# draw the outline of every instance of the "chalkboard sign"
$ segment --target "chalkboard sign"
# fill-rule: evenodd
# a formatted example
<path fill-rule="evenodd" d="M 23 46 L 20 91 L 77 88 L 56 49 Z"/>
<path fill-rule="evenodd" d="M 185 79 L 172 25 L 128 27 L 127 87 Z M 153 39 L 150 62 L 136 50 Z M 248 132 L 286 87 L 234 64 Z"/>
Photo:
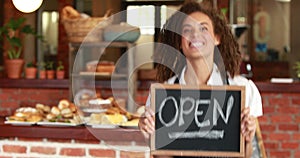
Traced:
<path fill-rule="evenodd" d="M 154 112 L 155 110 L 155 132 L 151 137 L 151 155 L 194 156 L 244 157 L 244 140 L 241 135 L 240 128 L 241 109 L 244 107 L 244 102 L 245 88 L 241 86 L 208 86 L 192 87 L 179 85 L 155 84 L 151 84 L 151 107 Z"/>

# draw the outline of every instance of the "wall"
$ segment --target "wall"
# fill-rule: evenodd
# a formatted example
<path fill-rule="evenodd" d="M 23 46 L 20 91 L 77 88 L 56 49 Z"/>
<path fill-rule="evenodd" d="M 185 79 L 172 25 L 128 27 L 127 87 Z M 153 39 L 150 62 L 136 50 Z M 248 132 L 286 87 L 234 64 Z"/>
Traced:
<path fill-rule="evenodd" d="M 35 106 L 36 103 L 42 103 L 46 105 L 51 105 L 49 106 L 57 105 L 59 100 L 65 98 L 69 98 L 69 93 L 68 89 L 26 89 L 16 88 L 18 89 L 10 88 L 0 88 L 0 117 L 11 115 L 15 109 L 21 106 Z"/>
<path fill-rule="evenodd" d="M 86 158 L 91 157 L 120 158 L 149 158 L 150 156 L 148 147 L 139 145 L 133 142 L 127 144 L 121 143 L 111 144 L 107 145 L 105 142 L 97 141 L 92 141 L 68 140 L 46 139 L 47 138 L 41 139 L 15 138 L 9 138 L 1 139 L 0 137 L 0 158 L 24 157 L 39 158 L 43 157 L 52 158 L 67 157 L 71 158 L 76 157 L 82 157 Z"/>
<path fill-rule="evenodd" d="M 263 109 L 264 115 L 258 119 L 259 121 L 263 138 L 263 139 L 267 154 L 267 157 L 274 158 L 296 158 L 300 157 L 300 93 L 262 93 L 263 103 Z"/>

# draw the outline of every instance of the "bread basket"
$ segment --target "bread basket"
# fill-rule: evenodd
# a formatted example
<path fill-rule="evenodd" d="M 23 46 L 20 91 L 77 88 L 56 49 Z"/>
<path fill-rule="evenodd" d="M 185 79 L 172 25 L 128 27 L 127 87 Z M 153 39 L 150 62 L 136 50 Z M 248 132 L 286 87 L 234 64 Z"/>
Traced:
<path fill-rule="evenodd" d="M 62 14 L 62 22 L 66 31 L 69 42 L 78 42 L 80 43 L 84 41 L 85 42 L 101 42 L 103 39 L 103 29 L 112 23 L 112 19 L 108 17 L 111 13 L 109 9 L 103 17 L 89 17 L 75 16 L 79 13 L 74 9 L 68 6 L 63 9 Z"/>

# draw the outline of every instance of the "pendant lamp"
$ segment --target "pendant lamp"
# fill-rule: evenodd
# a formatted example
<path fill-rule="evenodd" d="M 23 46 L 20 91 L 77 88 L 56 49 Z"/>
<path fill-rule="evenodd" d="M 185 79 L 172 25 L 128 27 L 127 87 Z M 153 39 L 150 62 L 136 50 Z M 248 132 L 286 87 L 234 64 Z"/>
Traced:
<path fill-rule="evenodd" d="M 41 5 L 43 1 L 44 0 L 12 0 L 13 3 L 16 8 L 20 11 L 26 13 L 30 13 L 36 11 Z"/>

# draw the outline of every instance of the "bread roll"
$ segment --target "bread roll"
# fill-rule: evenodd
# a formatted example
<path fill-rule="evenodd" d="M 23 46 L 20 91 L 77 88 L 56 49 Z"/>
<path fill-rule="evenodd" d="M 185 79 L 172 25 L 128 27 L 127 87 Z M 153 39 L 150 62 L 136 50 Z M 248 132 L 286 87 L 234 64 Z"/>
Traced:
<path fill-rule="evenodd" d="M 54 106 L 51 108 L 51 113 L 55 115 L 56 116 L 58 116 L 60 113 L 60 111 L 58 107 Z"/>
<path fill-rule="evenodd" d="M 40 109 L 43 110 L 44 106 L 44 104 L 37 103 L 36 105 L 36 109 Z"/>
<path fill-rule="evenodd" d="M 69 107 L 73 113 L 76 113 L 77 109 L 78 108 L 74 105 L 76 104 L 71 103 Z"/>
<path fill-rule="evenodd" d="M 10 121 L 25 121 L 25 118 L 21 117 L 19 117 L 12 115 L 14 116 L 9 116 L 8 119 Z"/>
<path fill-rule="evenodd" d="M 56 118 L 56 115 L 55 115 L 51 113 L 50 113 L 46 115 L 46 119 L 48 120 L 52 120 Z"/>
<path fill-rule="evenodd" d="M 29 113 L 38 113 L 37 109 L 32 107 L 21 107 L 17 109 L 16 108 L 16 112 Z"/>
<path fill-rule="evenodd" d="M 28 118 L 31 114 L 32 116 L 32 113 L 24 112 L 16 112 L 14 115 L 14 116 L 22 118 L 26 118 L 24 119 Z"/>
<path fill-rule="evenodd" d="M 50 111 L 50 106 L 46 105 L 44 105 L 44 109 L 43 107 L 44 112 L 49 113 Z"/>
<path fill-rule="evenodd" d="M 65 108 L 69 107 L 70 104 L 68 100 L 64 99 L 63 99 L 59 101 L 58 107 L 60 110 Z"/>
<path fill-rule="evenodd" d="M 42 116 L 38 115 L 32 115 L 26 119 L 26 121 L 31 122 L 37 122 L 42 120 Z"/>

